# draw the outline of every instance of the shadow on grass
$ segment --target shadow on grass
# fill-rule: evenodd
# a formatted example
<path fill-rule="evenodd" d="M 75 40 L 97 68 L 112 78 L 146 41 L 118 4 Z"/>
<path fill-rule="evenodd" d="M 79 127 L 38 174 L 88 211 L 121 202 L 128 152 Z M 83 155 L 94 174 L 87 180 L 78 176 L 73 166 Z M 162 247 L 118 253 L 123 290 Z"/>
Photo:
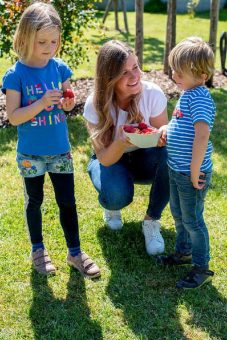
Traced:
<path fill-rule="evenodd" d="M 111 276 L 107 289 L 107 293 L 115 306 L 123 311 L 125 320 L 127 324 L 138 338 L 155 339 L 188 339 L 182 326 L 182 321 L 180 315 L 180 308 L 186 308 L 182 315 L 186 316 L 186 322 L 208 333 L 211 337 L 218 338 L 225 336 L 224 330 L 225 324 L 225 303 L 223 299 L 216 289 L 211 284 L 200 288 L 196 292 L 180 291 L 175 288 L 175 282 L 187 272 L 188 268 L 168 268 L 157 265 L 154 258 L 149 257 L 145 252 L 143 235 L 142 235 L 140 223 L 126 223 L 122 231 L 118 232 L 113 232 L 105 228 L 101 228 L 98 232 L 98 236 L 106 262 L 107 262 L 111 271 Z M 166 248 L 173 248 L 175 235 L 174 231 L 164 230 L 163 235 L 166 241 Z"/>
<path fill-rule="evenodd" d="M 210 12 L 208 11 L 204 11 L 206 12 L 196 12 L 195 17 L 197 18 L 204 19 L 208 19 L 209 21 L 210 17 Z M 218 20 L 221 21 L 225 21 L 226 23 L 227 17 L 227 8 L 223 9 L 221 9 L 219 13 L 219 17 Z"/>
<path fill-rule="evenodd" d="M 30 311 L 30 320 L 31 320 L 34 333 L 34 339 L 39 340 L 43 339 L 47 340 L 58 339 L 76 340 L 95 339 L 99 340 L 103 339 L 101 328 L 98 323 L 90 319 L 90 314 L 87 302 L 84 278 L 78 273 L 72 270 L 70 272 L 70 278 L 67 286 L 68 290 L 67 296 L 65 300 L 61 299 L 56 299 L 48 283 L 49 278 L 41 276 L 34 270 L 32 270 L 31 277 L 31 286 L 33 290 L 33 302 Z"/>
<path fill-rule="evenodd" d="M 164 47 L 164 42 L 158 39 L 151 37 L 149 38 L 144 38 L 144 48 L 143 53 L 144 57 L 143 58 L 143 62 L 144 64 L 148 63 L 152 61 L 152 63 L 163 63 Z"/>
<path fill-rule="evenodd" d="M 164 49 L 164 42 L 158 39 L 151 37 L 145 37 L 144 39 L 143 56 L 143 62 L 144 64 L 148 63 L 152 61 L 152 63 L 162 63 L 163 61 Z M 97 44 L 101 46 L 112 39 L 117 39 L 126 42 L 133 48 L 134 48 L 135 42 L 135 36 L 130 34 L 128 34 L 122 31 L 117 31 L 120 33 L 120 37 L 116 37 L 116 31 L 113 31 L 113 35 L 112 37 L 108 36 L 109 37 L 100 38 L 100 35 L 98 35 L 94 34 L 92 40 L 93 38 L 93 44 Z"/>

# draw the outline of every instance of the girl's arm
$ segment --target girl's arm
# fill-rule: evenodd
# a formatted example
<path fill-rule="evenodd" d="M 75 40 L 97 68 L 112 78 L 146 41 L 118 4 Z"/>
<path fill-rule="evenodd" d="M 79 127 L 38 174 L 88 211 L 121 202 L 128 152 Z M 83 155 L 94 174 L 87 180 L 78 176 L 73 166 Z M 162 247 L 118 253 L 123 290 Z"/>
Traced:
<path fill-rule="evenodd" d="M 117 162 L 122 156 L 125 150 L 130 146 L 132 146 L 132 144 L 128 141 L 126 136 L 124 136 L 123 131 L 121 126 L 119 130 L 118 138 L 115 140 L 107 147 L 100 146 L 96 140 L 92 139 L 92 144 L 97 158 L 100 162 L 101 164 L 105 166 L 109 166 Z M 87 127 L 90 137 L 93 133 L 95 128 L 94 124 L 87 122 Z"/>
<path fill-rule="evenodd" d="M 192 154 L 191 169 L 191 180 L 194 187 L 194 188 L 198 189 L 202 189 L 205 185 L 204 180 L 199 179 L 200 174 L 201 176 L 200 169 L 201 165 L 204 159 L 209 139 L 210 132 L 209 129 L 209 125 L 203 121 L 195 123 L 194 127 L 195 131 L 195 136 L 193 144 Z"/>
<path fill-rule="evenodd" d="M 70 111 L 74 108 L 75 104 L 75 98 L 62 98 L 61 101 L 61 106 L 64 111 Z M 70 85 L 70 81 L 68 78 L 66 81 L 62 83 L 62 88 L 63 92 L 68 89 L 71 89 L 72 91 L 71 83 Z"/>
<path fill-rule="evenodd" d="M 29 105 L 25 107 L 21 107 L 21 93 L 14 90 L 6 89 L 6 109 L 8 118 L 11 124 L 16 126 L 26 122 L 30 120 L 38 114 L 47 107 L 56 104 L 58 104 L 60 99 L 62 95 L 61 91 L 57 90 L 49 90 L 44 94 L 42 98 Z"/>

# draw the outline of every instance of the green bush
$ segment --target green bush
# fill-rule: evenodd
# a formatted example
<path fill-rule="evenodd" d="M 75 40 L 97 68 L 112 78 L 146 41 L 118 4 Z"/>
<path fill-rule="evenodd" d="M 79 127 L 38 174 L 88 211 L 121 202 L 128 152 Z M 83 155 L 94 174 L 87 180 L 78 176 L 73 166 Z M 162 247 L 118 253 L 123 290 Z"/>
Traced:
<path fill-rule="evenodd" d="M 54 0 L 50 1 L 44 1 L 52 3 L 58 12 L 62 20 L 62 48 L 59 55 L 71 66 L 75 67 L 88 58 L 86 54 L 86 44 L 84 44 L 84 30 L 88 27 L 95 25 L 95 20 L 94 0 L 67 0 L 66 2 L 61 0 Z M 28 0 L 16 0 L 6 1 L 0 0 L 0 58 L 4 55 L 9 55 L 12 61 L 16 61 L 16 57 L 12 49 L 12 42 L 14 33 L 18 22 L 24 9 L 34 1 Z"/>
<path fill-rule="evenodd" d="M 160 0 L 150 0 L 145 4 L 144 9 L 145 12 L 158 13 L 162 13 L 167 11 L 167 3 L 164 3 Z"/>

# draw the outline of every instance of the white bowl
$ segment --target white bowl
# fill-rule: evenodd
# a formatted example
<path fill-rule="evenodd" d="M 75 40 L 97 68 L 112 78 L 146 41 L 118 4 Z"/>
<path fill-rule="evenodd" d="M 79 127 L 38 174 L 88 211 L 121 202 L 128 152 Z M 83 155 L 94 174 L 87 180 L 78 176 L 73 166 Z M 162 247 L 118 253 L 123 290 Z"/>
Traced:
<path fill-rule="evenodd" d="M 129 139 L 131 143 L 140 148 L 145 148 L 156 147 L 158 143 L 158 141 L 161 135 L 161 132 L 157 132 L 149 134 L 143 134 L 133 133 L 129 133 L 124 131 L 124 132 Z"/>

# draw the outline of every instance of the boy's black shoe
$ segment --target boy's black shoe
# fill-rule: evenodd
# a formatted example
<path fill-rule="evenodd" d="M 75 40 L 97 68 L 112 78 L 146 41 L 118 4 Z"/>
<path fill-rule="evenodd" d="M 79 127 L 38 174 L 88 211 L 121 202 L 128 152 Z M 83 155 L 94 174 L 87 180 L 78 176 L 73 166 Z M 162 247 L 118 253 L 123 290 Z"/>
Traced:
<path fill-rule="evenodd" d="M 157 257 L 157 261 L 159 264 L 168 265 L 173 265 L 180 266 L 189 265 L 191 264 L 192 256 L 191 254 L 186 254 L 174 253 L 167 256 L 159 256 Z"/>
<path fill-rule="evenodd" d="M 180 280 L 176 283 L 176 288 L 187 289 L 193 289 L 197 288 L 210 281 L 211 281 L 213 276 L 214 276 L 214 272 L 208 269 L 205 269 L 200 267 L 194 266 L 191 271 L 190 271 L 186 277 Z"/>

